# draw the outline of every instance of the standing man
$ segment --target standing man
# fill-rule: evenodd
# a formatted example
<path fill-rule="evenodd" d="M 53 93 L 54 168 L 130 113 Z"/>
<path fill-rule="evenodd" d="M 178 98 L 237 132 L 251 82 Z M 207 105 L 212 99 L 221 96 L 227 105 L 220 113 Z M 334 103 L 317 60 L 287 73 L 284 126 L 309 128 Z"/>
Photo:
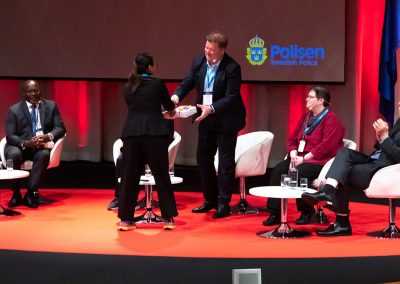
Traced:
<path fill-rule="evenodd" d="M 5 155 L 6 159 L 12 159 L 14 168 L 20 169 L 22 162 L 26 160 L 32 160 L 33 162 L 31 173 L 28 180 L 28 189 L 23 199 L 20 190 L 20 184 L 18 180 L 13 180 L 10 182 L 13 193 L 12 197 L 8 204 L 9 207 L 15 207 L 23 204 L 31 208 L 37 208 L 39 204 L 38 186 L 47 168 L 50 157 L 50 149 L 58 139 L 64 136 L 66 132 L 60 113 L 57 106 L 54 101 L 42 99 L 40 87 L 37 81 L 33 80 L 28 80 L 23 83 L 22 88 L 24 95 L 24 99 L 10 107 L 8 113 L 6 121 L 6 135 L 7 143 L 5 149 Z"/>
<path fill-rule="evenodd" d="M 188 73 L 176 90 L 171 99 L 177 105 L 195 87 L 197 92 L 197 118 L 194 120 L 200 122 L 198 129 L 197 162 L 198 164 L 202 188 L 205 200 L 201 206 L 192 209 L 192 213 L 204 213 L 213 209 L 217 209 L 213 217 L 214 219 L 227 217 L 231 214 L 229 204 L 232 195 L 235 178 L 235 150 L 238 132 L 245 126 L 245 119 L 246 111 L 240 94 L 241 78 L 241 68 L 225 51 L 229 40 L 223 33 L 216 31 L 209 34 L 206 39 L 204 55 L 196 56 Z M 214 159 L 217 149 L 219 157 L 218 178 L 215 174 Z"/>

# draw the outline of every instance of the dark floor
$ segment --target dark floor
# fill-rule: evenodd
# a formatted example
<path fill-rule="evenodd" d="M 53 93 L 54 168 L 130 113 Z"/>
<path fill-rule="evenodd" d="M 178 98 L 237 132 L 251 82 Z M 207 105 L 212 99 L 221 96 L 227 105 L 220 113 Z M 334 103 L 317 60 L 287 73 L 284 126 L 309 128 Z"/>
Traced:
<path fill-rule="evenodd" d="M 43 180 L 41 188 L 85 188 L 110 189 L 115 188 L 114 163 L 110 162 L 98 162 L 75 161 L 73 162 L 61 162 L 59 167 L 48 170 L 45 179 Z M 174 185 L 174 190 L 178 191 L 201 192 L 200 181 L 196 166 L 189 166 L 175 165 L 175 175 L 183 178 L 183 183 Z M 269 167 L 265 175 L 256 177 L 250 177 L 246 179 L 246 189 L 258 186 L 268 185 L 270 177 L 271 170 Z M 380 204 L 387 204 L 387 200 L 372 199 L 368 199 L 361 190 L 353 190 L 351 193 L 351 200 L 357 202 Z M 7 189 L 9 186 L 7 181 L 0 181 L 0 188 Z M 239 183 L 236 179 L 235 193 L 239 193 Z"/>

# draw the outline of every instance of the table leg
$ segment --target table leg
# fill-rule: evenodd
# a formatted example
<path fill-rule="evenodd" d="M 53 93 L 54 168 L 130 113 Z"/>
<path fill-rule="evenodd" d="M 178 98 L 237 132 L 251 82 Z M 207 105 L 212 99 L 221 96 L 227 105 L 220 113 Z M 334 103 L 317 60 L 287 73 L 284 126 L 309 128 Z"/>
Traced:
<path fill-rule="evenodd" d="M 258 236 L 266 238 L 302 238 L 311 236 L 311 234 L 312 233 L 303 231 L 295 230 L 292 228 L 290 226 L 287 222 L 287 199 L 282 197 L 281 202 L 281 224 L 277 226 L 274 230 L 269 230 L 271 231 L 264 230 L 256 233 Z"/>
<path fill-rule="evenodd" d="M 5 208 L 0 205 L 0 215 L 3 216 L 16 216 L 21 214 L 21 213 L 16 211 Z"/>
<path fill-rule="evenodd" d="M 139 216 L 134 218 L 134 222 L 137 223 L 143 223 L 147 224 L 154 223 L 159 223 L 163 222 L 163 219 L 152 211 L 152 185 L 145 185 L 146 197 L 146 209 L 145 213 Z"/>

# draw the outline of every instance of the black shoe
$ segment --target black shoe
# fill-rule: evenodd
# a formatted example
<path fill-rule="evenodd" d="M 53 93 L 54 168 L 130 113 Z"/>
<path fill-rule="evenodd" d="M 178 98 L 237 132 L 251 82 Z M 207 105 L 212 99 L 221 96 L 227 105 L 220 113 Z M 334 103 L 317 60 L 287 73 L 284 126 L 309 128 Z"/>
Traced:
<path fill-rule="evenodd" d="M 295 223 L 298 225 L 303 225 L 311 223 L 312 217 L 313 217 L 315 213 L 304 213 L 302 212 L 300 217 L 297 219 L 296 219 Z"/>
<path fill-rule="evenodd" d="M 117 197 L 113 199 L 109 204 L 107 208 L 107 210 L 113 210 L 118 209 L 119 202 L 119 198 Z"/>
<path fill-rule="evenodd" d="M 30 191 L 28 190 L 24 197 L 23 202 L 27 207 L 32 208 L 38 208 L 39 206 L 39 195 L 37 191 Z"/>
<path fill-rule="evenodd" d="M 217 206 L 216 202 L 208 201 L 207 200 L 200 206 L 192 209 L 192 213 L 204 213 L 208 212 L 213 209 L 216 209 L 217 207 Z"/>
<path fill-rule="evenodd" d="M 319 231 L 317 231 L 317 235 L 320 236 L 328 237 L 333 236 L 351 236 L 352 234 L 352 230 L 350 224 L 347 226 L 342 226 L 337 222 L 335 222 L 327 228 L 323 230 Z"/>
<path fill-rule="evenodd" d="M 22 196 L 19 190 L 18 192 L 14 192 L 12 196 L 12 197 L 8 203 L 8 207 L 11 208 L 21 205 L 23 201 Z"/>
<path fill-rule="evenodd" d="M 214 219 L 224 218 L 230 216 L 230 206 L 226 204 L 222 204 L 218 205 L 217 211 L 214 213 L 213 218 Z"/>
<path fill-rule="evenodd" d="M 276 215 L 278 214 L 271 213 L 269 217 L 261 223 L 265 226 L 279 225 L 281 223 L 280 216 Z"/>
<path fill-rule="evenodd" d="M 320 191 L 319 191 L 315 193 L 308 193 L 306 192 L 301 195 L 301 197 L 305 202 L 309 204 L 314 205 L 318 204 L 320 202 L 325 202 L 334 204 L 334 192 Z"/>

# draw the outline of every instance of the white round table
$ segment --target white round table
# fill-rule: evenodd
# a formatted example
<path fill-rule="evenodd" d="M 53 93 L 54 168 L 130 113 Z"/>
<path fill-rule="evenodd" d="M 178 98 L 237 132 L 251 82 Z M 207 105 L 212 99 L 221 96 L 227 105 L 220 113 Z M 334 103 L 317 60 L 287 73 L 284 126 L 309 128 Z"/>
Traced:
<path fill-rule="evenodd" d="M 28 171 L 20 170 L 12 170 L 10 171 L 5 169 L 1 169 L 0 172 L 0 180 L 6 180 L 23 178 L 30 176 Z"/>
<path fill-rule="evenodd" d="M 281 223 L 273 230 L 268 231 L 268 230 L 257 232 L 257 236 L 268 238 L 301 238 L 311 236 L 310 232 L 295 230 L 288 225 L 287 220 L 287 199 L 292 198 L 296 199 L 301 197 L 301 195 L 305 192 L 313 193 L 317 191 L 309 188 L 292 187 L 270 186 L 263 186 L 249 189 L 250 194 L 257 196 L 263 197 L 274 198 L 281 198 Z"/>
<path fill-rule="evenodd" d="M 14 170 L 10 171 L 5 169 L 1 169 L 0 172 L 0 180 L 7 180 L 23 178 L 30 176 L 28 171 L 20 170 Z M 21 213 L 16 211 L 5 208 L 0 205 L 0 215 L 9 216 L 13 216 L 20 215 Z"/>
<path fill-rule="evenodd" d="M 153 187 L 156 183 L 155 182 L 154 176 L 147 177 L 145 176 L 141 176 L 140 181 L 140 185 L 144 185 L 145 187 L 145 192 L 146 206 L 145 204 L 146 212 L 139 216 L 134 218 L 134 222 L 137 223 L 148 223 L 146 224 L 155 223 L 159 223 L 163 222 L 163 219 L 159 216 L 153 212 L 152 204 L 153 198 L 152 196 L 153 192 Z M 171 182 L 171 184 L 178 184 L 183 182 L 183 178 L 174 176 L 170 176 Z"/>

